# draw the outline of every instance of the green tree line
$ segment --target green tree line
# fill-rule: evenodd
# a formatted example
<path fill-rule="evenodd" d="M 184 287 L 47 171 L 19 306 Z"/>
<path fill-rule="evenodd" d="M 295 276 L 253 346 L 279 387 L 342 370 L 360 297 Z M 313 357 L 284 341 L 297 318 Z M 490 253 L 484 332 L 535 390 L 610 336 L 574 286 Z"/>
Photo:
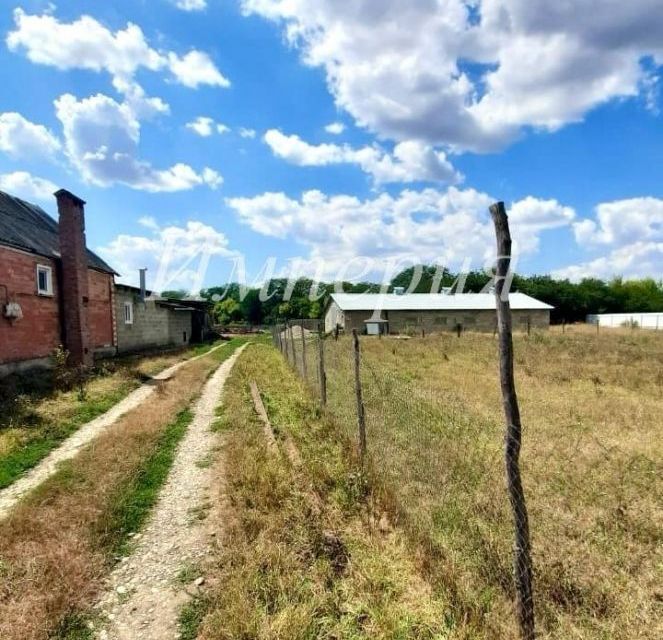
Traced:
<path fill-rule="evenodd" d="M 627 280 L 618 277 L 608 281 L 595 278 L 586 278 L 577 283 L 564 279 L 558 280 L 548 276 L 524 276 L 515 274 L 510 291 L 524 293 L 552 305 L 551 320 L 556 323 L 584 321 L 589 313 L 650 312 L 663 311 L 663 282 L 650 278 Z M 274 279 L 264 286 L 261 301 L 261 289 L 255 288 L 241 289 L 239 284 L 232 283 L 203 290 L 200 294 L 214 304 L 214 316 L 220 324 L 238 323 L 269 324 L 285 319 L 304 318 L 320 318 L 330 294 L 336 290 L 337 285 L 333 283 L 316 283 L 306 278 L 301 278 L 288 288 L 288 279 Z M 473 271 L 463 275 L 443 270 L 432 264 L 404 269 L 391 280 L 388 290 L 392 292 L 396 286 L 417 293 L 438 293 L 444 288 L 469 292 L 480 292 L 490 283 L 491 277 L 483 271 Z M 379 292 L 380 284 L 368 282 L 353 283 L 345 282 L 342 287 L 344 292 Z M 412 280 L 418 270 L 421 277 L 415 284 Z"/>

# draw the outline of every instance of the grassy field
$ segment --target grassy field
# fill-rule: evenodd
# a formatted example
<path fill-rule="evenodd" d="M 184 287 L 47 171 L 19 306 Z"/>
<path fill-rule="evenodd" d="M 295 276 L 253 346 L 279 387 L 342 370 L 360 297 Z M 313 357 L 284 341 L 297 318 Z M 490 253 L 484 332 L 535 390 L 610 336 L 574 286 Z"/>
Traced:
<path fill-rule="evenodd" d="M 184 433 L 191 416 L 187 410 L 200 391 L 209 374 L 242 343 L 243 339 L 236 339 L 208 356 L 184 365 L 151 396 L 148 407 L 141 406 L 127 413 L 74 458 L 61 465 L 56 473 L 25 498 L 0 524 L 0 637 L 4 640 L 43 640 L 53 638 L 71 640 L 92 637 L 84 618 L 101 591 L 104 577 L 118 559 L 118 554 L 127 552 L 128 534 L 140 527 L 154 503 L 172 462 L 177 443 Z"/>
<path fill-rule="evenodd" d="M 658 638 L 662 635 L 661 583 L 663 515 L 663 333 L 619 330 L 597 333 L 590 327 L 576 327 L 515 337 L 517 383 L 524 427 L 523 476 L 529 506 L 535 568 L 535 593 L 540 638 Z M 511 571 L 511 517 L 503 480 L 502 443 L 504 423 L 497 373 L 496 342 L 492 335 L 465 333 L 461 338 L 448 334 L 406 340 L 362 338 L 362 377 L 367 416 L 372 485 L 378 502 L 405 531 L 412 551 L 439 598 L 448 604 L 454 638 L 516 638 Z M 349 336 L 325 341 L 330 413 L 351 440 L 357 437 Z M 308 381 L 316 389 L 315 344 L 311 341 L 308 351 Z"/>
<path fill-rule="evenodd" d="M 210 345 L 202 345 L 190 349 L 142 356 L 134 356 L 101 362 L 81 388 L 67 390 L 59 389 L 53 371 L 40 371 L 7 377 L 0 380 L 0 490 L 12 483 L 23 473 L 38 463 L 55 447 L 82 425 L 105 412 L 149 377 L 179 361 L 205 352 Z"/>
<path fill-rule="evenodd" d="M 373 518 L 366 501 L 366 488 L 335 422 L 321 412 L 316 401 L 271 345 L 250 345 L 237 362 L 224 390 L 224 406 L 217 427 L 225 434 L 224 463 L 226 487 L 218 499 L 224 503 L 224 520 L 218 524 L 222 535 L 219 555 L 208 574 L 215 587 L 204 600 L 198 600 L 184 610 L 181 620 L 183 637 L 210 640 L 291 640 L 385 638 L 405 640 L 447 639 L 449 629 L 445 605 L 433 593 L 418 571 L 401 532 Z M 275 432 L 278 452 L 269 449 L 249 393 L 249 382 L 256 380 Z M 297 453 L 291 460 L 286 453 L 294 449 Z"/>

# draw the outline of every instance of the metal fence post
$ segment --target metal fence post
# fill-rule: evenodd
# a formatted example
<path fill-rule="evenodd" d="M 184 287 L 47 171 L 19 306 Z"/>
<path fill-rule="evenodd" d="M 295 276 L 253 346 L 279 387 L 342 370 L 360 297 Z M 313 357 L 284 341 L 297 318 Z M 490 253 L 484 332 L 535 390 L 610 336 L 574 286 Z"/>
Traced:
<path fill-rule="evenodd" d="M 360 349 L 357 329 L 352 330 L 353 339 L 354 361 L 355 385 L 359 441 L 359 448 L 360 458 L 363 466 L 365 460 L 367 444 L 366 443 L 366 436 L 365 413 L 362 395 L 360 361 Z"/>
<path fill-rule="evenodd" d="M 500 380 L 506 424 L 505 451 L 505 462 L 508 491 L 513 515 L 515 533 L 514 548 L 514 573 L 516 588 L 517 607 L 521 636 L 525 640 L 535 640 L 535 627 L 532 582 L 532 568 L 528 516 L 520 472 L 519 459 L 522 437 L 522 429 L 514 377 L 512 325 L 512 316 L 509 302 L 508 291 L 504 292 L 504 287 L 509 271 L 511 259 L 511 239 L 506 211 L 502 201 L 490 206 L 489 210 L 494 223 L 497 243 L 497 261 L 495 279 L 495 290 L 499 338 Z"/>

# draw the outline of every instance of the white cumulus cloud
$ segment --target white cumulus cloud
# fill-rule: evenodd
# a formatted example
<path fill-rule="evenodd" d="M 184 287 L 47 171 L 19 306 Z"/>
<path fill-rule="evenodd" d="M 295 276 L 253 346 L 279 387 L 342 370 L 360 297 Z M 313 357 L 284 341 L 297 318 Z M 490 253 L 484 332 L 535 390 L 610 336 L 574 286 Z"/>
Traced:
<path fill-rule="evenodd" d="M 596 208 L 596 220 L 590 219 L 585 219 L 575 224 L 574 229 L 576 239 L 579 244 L 627 244 L 634 241 L 647 241 L 654 240 L 663 241 L 663 200 L 651 197 L 641 197 L 614 201 L 599 204 Z"/>
<path fill-rule="evenodd" d="M 642 59 L 649 58 L 658 69 L 663 62 L 663 15 L 659 0 L 581 0 L 552 3 L 548 0 L 446 0 L 403 2 L 396 0 L 341 2 L 334 0 L 242 0 L 244 13 L 258 14 L 281 25 L 290 44 L 300 49 L 305 64 L 323 69 L 337 105 L 351 114 L 359 124 L 382 136 L 397 140 L 419 139 L 435 145 L 482 151 L 505 145 L 528 126 L 552 130 L 579 119 L 596 106 L 609 101 L 646 94 L 647 79 L 652 77 Z"/>
<path fill-rule="evenodd" d="M 126 103 L 119 103 L 105 95 L 99 94 L 80 100 L 70 94 L 65 94 L 55 101 L 56 115 L 63 125 L 65 152 L 70 161 L 80 172 L 83 179 L 96 185 L 107 186 L 117 183 L 125 184 L 133 188 L 152 192 L 185 190 L 205 184 L 214 189 L 221 184 L 223 178 L 215 171 L 207 167 L 199 173 L 185 163 L 177 163 L 167 169 L 156 169 L 148 162 L 138 159 L 138 145 L 140 138 L 140 124 L 132 110 Z"/>
<path fill-rule="evenodd" d="M 183 226 L 171 225 L 162 228 L 152 216 L 144 216 L 137 222 L 148 231 L 147 235 L 122 234 L 96 250 L 122 274 L 120 281 L 129 284 L 138 284 L 138 268 L 148 268 L 148 287 L 160 291 L 165 289 L 184 288 L 197 294 L 201 287 L 200 276 L 204 277 L 209 260 L 214 257 L 231 258 L 237 255 L 229 246 L 226 236 L 215 228 L 199 221 L 189 221 Z"/>
<path fill-rule="evenodd" d="M 53 195 L 58 188 L 54 183 L 49 180 L 31 175 L 30 173 L 23 171 L 16 171 L 8 174 L 0 174 L 0 190 L 22 198 L 28 201 L 36 200 L 43 201 L 52 201 Z"/>
<path fill-rule="evenodd" d="M 15 28 L 6 37 L 7 45 L 11 51 L 24 53 L 31 62 L 55 67 L 61 70 L 76 69 L 86 69 L 97 72 L 106 71 L 114 77 L 116 83 L 122 83 L 136 91 L 131 79 L 140 68 L 155 71 L 168 69 L 177 81 L 187 87 L 195 88 L 203 84 L 226 87 L 231 84 L 218 69 L 208 54 L 194 49 L 181 56 L 175 52 L 158 50 L 150 45 L 140 27 L 130 22 L 126 27 L 113 32 L 91 16 L 85 15 L 71 22 L 62 22 L 51 14 L 31 15 L 19 8 L 14 11 Z"/>
<path fill-rule="evenodd" d="M 345 128 L 344 124 L 340 122 L 333 122 L 325 126 L 325 131 L 333 135 L 339 135 L 344 132 Z"/>
<path fill-rule="evenodd" d="M 218 69 L 208 54 L 196 50 L 192 50 L 181 57 L 172 52 L 168 54 L 168 61 L 170 70 L 180 83 L 190 88 L 196 88 L 201 85 L 217 86 L 226 88 L 230 86 L 230 82 Z"/>
<path fill-rule="evenodd" d="M 286 135 L 276 129 L 269 129 L 263 137 L 276 156 L 299 166 L 323 166 L 335 164 L 356 164 L 365 172 L 373 177 L 376 183 L 411 182 L 415 181 L 458 182 L 462 179 L 460 174 L 455 170 L 442 151 L 437 151 L 430 146 L 416 141 L 405 141 L 395 145 L 392 155 L 377 146 L 369 146 L 354 148 L 350 146 L 325 143 L 317 145 L 309 144 L 296 135 Z"/>
<path fill-rule="evenodd" d="M 595 277 L 608 278 L 616 276 L 631 277 L 653 277 L 660 279 L 663 274 L 663 199 L 651 197 L 638 197 L 601 203 L 595 207 L 595 218 L 586 218 L 573 224 L 576 241 L 590 256 L 600 251 L 604 253 L 587 261 L 560 269 L 554 272 L 555 276 L 579 280 L 585 277 Z"/>
<path fill-rule="evenodd" d="M 431 188 L 418 191 L 406 190 L 395 196 L 384 193 L 366 200 L 347 195 L 328 195 L 316 190 L 304 192 L 298 200 L 279 192 L 269 192 L 253 197 L 230 198 L 225 201 L 242 222 L 260 234 L 295 241 L 307 248 L 309 261 L 323 261 L 327 275 L 360 255 L 383 263 L 389 260 L 410 260 L 418 263 L 434 261 L 459 268 L 465 259 L 469 259 L 474 268 L 481 267 L 495 255 L 494 233 L 487 208 L 495 199 L 476 190 L 451 187 L 444 191 Z M 553 227 L 569 224 L 572 212 L 567 208 L 555 203 L 528 198 L 526 203 L 515 202 L 510 209 L 515 212 L 512 227 L 515 253 L 524 254 L 536 251 L 540 234 Z"/>
<path fill-rule="evenodd" d="M 207 9 L 207 4 L 206 0 L 175 0 L 175 5 L 181 10 L 190 12 L 195 11 L 201 11 Z"/>
<path fill-rule="evenodd" d="M 219 134 L 223 134 L 229 132 L 230 128 L 224 124 L 215 122 L 213 118 L 205 116 L 199 116 L 194 120 L 186 123 L 185 127 L 202 137 L 210 137 L 215 132 Z"/>
<path fill-rule="evenodd" d="M 44 126 L 31 122 L 18 113 L 14 112 L 0 113 L 0 150 L 13 157 L 19 158 L 44 157 L 52 157 L 60 149 L 60 143 L 57 137 Z"/>

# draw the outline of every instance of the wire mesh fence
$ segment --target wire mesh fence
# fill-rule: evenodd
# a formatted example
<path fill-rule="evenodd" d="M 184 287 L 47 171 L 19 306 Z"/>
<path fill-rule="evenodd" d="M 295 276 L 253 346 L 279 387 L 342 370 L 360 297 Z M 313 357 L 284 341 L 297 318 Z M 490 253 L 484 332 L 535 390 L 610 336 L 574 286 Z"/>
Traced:
<path fill-rule="evenodd" d="M 415 377 L 399 366 L 399 354 L 408 348 L 403 340 L 361 337 L 360 342 L 359 378 L 365 425 L 366 461 L 372 480 L 393 502 L 394 511 L 421 543 L 439 548 L 438 562 L 447 562 L 456 554 L 465 553 L 469 542 L 471 566 L 465 566 L 463 582 L 474 595 L 465 594 L 469 600 L 496 584 L 501 584 L 508 594 L 512 589 L 510 558 L 510 514 L 502 480 L 503 474 L 501 425 L 494 424 L 492 430 L 467 414 L 461 402 L 423 377 Z M 296 321 L 274 327 L 274 342 L 317 397 L 326 396 L 326 406 L 346 436 L 360 452 L 362 439 L 359 422 L 353 339 L 350 335 L 324 336 L 317 326 Z"/>
<path fill-rule="evenodd" d="M 517 637 L 513 557 L 514 521 L 505 482 L 504 418 L 497 371 L 497 339 L 491 334 L 449 332 L 422 338 L 361 336 L 359 373 L 366 434 L 366 465 L 374 488 L 425 557 L 423 562 L 434 584 L 446 594 L 455 617 L 495 637 Z M 623 513 L 627 502 L 643 516 L 639 541 L 646 538 L 649 525 L 660 517 L 654 486 L 644 489 L 658 467 L 649 435 L 632 442 L 623 433 L 633 411 L 638 410 L 643 434 L 655 428 L 658 403 L 633 396 L 630 410 L 624 392 L 613 398 L 606 389 L 617 382 L 639 392 L 641 374 L 653 399 L 663 380 L 648 378 L 646 360 L 629 362 L 628 354 L 637 347 L 632 339 L 622 341 L 611 368 L 596 365 L 616 350 L 610 337 L 576 329 L 574 334 L 535 332 L 519 336 L 515 362 L 525 388 L 526 446 L 523 473 L 532 524 L 538 616 L 547 630 L 559 629 L 549 637 L 564 637 L 580 628 L 587 637 L 600 637 L 621 616 L 626 621 L 634 597 L 653 617 L 654 605 L 637 582 L 643 579 L 635 560 L 624 598 L 614 596 L 617 575 L 622 582 L 624 557 L 612 549 L 632 538 L 627 528 L 604 530 L 614 513 Z M 273 341 L 310 388 L 321 399 L 343 433 L 358 449 L 360 441 L 352 335 L 323 335 L 315 322 L 293 322 L 273 328 Z M 651 335 L 643 337 L 637 353 L 663 353 L 661 346 Z M 656 553 L 652 540 L 641 553 Z M 625 383 L 627 366 L 634 380 Z M 596 518 L 589 530 L 589 513 Z M 593 420 L 601 429 L 588 428 Z"/>

